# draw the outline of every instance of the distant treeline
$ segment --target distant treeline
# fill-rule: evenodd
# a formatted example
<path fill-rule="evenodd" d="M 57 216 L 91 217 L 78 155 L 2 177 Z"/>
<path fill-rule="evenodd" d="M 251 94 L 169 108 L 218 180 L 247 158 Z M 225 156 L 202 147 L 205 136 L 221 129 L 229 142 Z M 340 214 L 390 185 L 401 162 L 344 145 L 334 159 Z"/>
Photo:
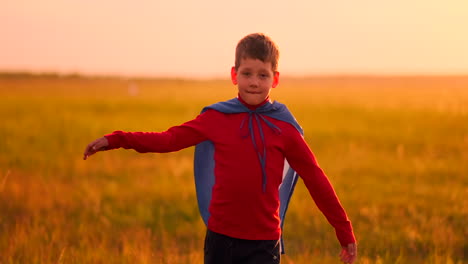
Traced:
<path fill-rule="evenodd" d="M 110 75 L 96 75 L 76 73 L 68 73 L 46 72 L 35 72 L 19 71 L 15 72 L 11 71 L 0 71 L 0 79 L 28 79 L 26 78 L 35 79 L 56 79 L 95 80 L 122 80 L 145 81 L 163 80 L 170 81 L 201 81 L 201 79 L 196 79 L 176 77 L 161 77 L 153 76 L 155 77 L 145 76 L 132 76 Z M 219 78 L 209 79 L 212 80 L 220 80 Z"/>
<path fill-rule="evenodd" d="M 55 78 L 59 79 L 107 79 L 122 78 L 118 76 L 92 75 L 87 75 L 76 73 L 71 73 L 63 74 L 55 72 L 26 72 L 21 71 L 15 72 L 1 72 L 0 70 L 0 78 L 46 78 L 51 79 Z"/>
<path fill-rule="evenodd" d="M 104 75 L 96 75 L 76 73 L 39 72 L 15 71 L 0 71 L 0 78 L 5 79 L 18 79 L 31 78 L 54 79 L 71 79 L 104 80 L 108 79 L 131 80 L 175 80 L 179 81 L 183 80 L 200 81 L 205 79 L 202 79 L 186 77 L 180 77 L 134 76 Z M 452 75 L 448 74 L 417 74 L 411 75 L 405 74 L 399 75 L 351 74 L 314 74 L 302 76 L 296 76 L 282 75 L 282 79 L 302 80 L 321 80 L 325 79 L 342 80 L 353 80 L 360 79 L 358 80 L 382 79 L 386 80 L 393 79 L 418 79 L 422 78 L 427 79 L 462 79 L 466 81 L 468 77 L 468 73 L 466 74 L 456 74 Z M 207 78 L 210 80 L 223 80 L 226 78 Z"/>

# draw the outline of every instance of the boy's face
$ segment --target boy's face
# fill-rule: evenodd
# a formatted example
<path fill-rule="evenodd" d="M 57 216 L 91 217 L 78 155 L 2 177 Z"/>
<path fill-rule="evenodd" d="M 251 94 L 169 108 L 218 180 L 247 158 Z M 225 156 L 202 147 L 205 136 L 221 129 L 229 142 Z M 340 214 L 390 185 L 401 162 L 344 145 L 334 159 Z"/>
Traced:
<path fill-rule="evenodd" d="M 233 84 L 237 85 L 240 97 L 249 105 L 257 105 L 263 102 L 269 95 L 271 88 L 275 88 L 278 84 L 279 80 L 279 72 L 273 72 L 271 62 L 264 62 L 258 59 L 246 58 L 241 60 L 240 64 L 237 70 L 233 66 L 231 70 L 231 77 Z"/>

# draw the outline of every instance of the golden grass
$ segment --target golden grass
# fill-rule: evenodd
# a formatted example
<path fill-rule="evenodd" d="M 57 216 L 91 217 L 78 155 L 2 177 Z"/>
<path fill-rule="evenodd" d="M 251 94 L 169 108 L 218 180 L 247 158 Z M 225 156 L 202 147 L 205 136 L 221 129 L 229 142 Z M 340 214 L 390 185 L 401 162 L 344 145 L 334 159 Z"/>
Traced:
<path fill-rule="evenodd" d="M 198 214 L 192 176 L 192 149 L 169 154 L 139 154 L 132 151 L 118 150 L 99 154 L 86 161 L 81 160 L 85 145 L 95 138 L 114 130 L 145 131 L 160 131 L 195 117 L 204 105 L 236 96 L 236 89 L 227 81 L 152 80 L 39 76 L 1 76 L 0 81 L 0 258 L 0 263 L 202 263 L 204 226 Z M 273 93 L 273 98 L 287 104 L 304 128 L 307 140 L 334 186 L 353 223 L 360 246 L 359 263 L 466 263 L 468 200 L 468 77 L 316 77 L 301 79 L 285 79 Z M 332 229 L 314 205 L 303 184 L 299 183 L 287 217 L 285 232 L 287 254 L 283 258 L 283 263 L 338 263 L 339 246 Z"/>

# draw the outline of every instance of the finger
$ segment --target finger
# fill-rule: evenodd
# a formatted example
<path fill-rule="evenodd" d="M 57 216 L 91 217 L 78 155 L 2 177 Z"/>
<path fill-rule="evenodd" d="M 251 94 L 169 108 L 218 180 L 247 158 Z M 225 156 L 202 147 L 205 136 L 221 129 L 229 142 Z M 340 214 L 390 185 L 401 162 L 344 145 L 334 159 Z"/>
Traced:
<path fill-rule="evenodd" d="M 86 160 L 89 155 L 89 152 L 87 148 L 83 154 L 83 159 Z"/>
<path fill-rule="evenodd" d="M 357 256 L 357 245 L 353 243 L 349 244 L 348 243 L 347 251 L 349 258 L 349 263 L 353 263 L 356 260 Z"/>
<path fill-rule="evenodd" d="M 348 247 L 348 254 L 352 257 L 350 258 L 354 258 L 354 260 L 357 256 L 357 245 L 353 243 L 354 244 L 349 244 Z"/>
<path fill-rule="evenodd" d="M 84 153 L 85 154 L 90 152 L 95 143 L 95 141 L 94 141 L 90 143 L 86 146 Z"/>
<path fill-rule="evenodd" d="M 95 149 L 95 147 L 93 143 L 90 143 L 86 148 L 84 152 L 84 160 L 88 159 L 86 158 L 92 155 L 96 152 Z"/>
<path fill-rule="evenodd" d="M 350 255 L 355 255 L 356 253 L 356 245 L 354 244 L 348 244 L 347 250 Z"/>
<path fill-rule="evenodd" d="M 345 248 L 343 248 L 340 254 L 340 260 L 345 263 L 348 263 L 349 259 L 348 253 L 347 252 Z"/>
<path fill-rule="evenodd" d="M 345 254 L 347 254 L 345 249 L 343 249 L 340 254 L 340 257 L 343 258 L 347 255 Z"/>
<path fill-rule="evenodd" d="M 90 145 L 87 145 L 83 153 L 83 155 L 86 155 L 89 151 Z"/>
<path fill-rule="evenodd" d="M 86 151 L 84 154 L 83 159 L 85 160 L 94 153 L 90 152 L 92 151 Z"/>

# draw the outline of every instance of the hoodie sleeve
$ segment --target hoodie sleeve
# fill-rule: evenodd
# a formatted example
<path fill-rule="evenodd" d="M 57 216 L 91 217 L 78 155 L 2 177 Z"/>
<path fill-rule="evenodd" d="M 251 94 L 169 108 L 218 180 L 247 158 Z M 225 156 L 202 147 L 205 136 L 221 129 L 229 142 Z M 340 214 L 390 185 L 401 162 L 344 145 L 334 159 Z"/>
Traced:
<path fill-rule="evenodd" d="M 133 149 L 138 152 L 143 153 L 152 152 L 161 153 L 177 151 L 197 144 L 208 139 L 206 133 L 207 111 L 194 119 L 178 126 L 174 126 L 163 132 L 134 132 L 114 131 L 113 133 L 105 135 L 109 143 L 108 150 L 120 148 L 129 149 Z"/>

